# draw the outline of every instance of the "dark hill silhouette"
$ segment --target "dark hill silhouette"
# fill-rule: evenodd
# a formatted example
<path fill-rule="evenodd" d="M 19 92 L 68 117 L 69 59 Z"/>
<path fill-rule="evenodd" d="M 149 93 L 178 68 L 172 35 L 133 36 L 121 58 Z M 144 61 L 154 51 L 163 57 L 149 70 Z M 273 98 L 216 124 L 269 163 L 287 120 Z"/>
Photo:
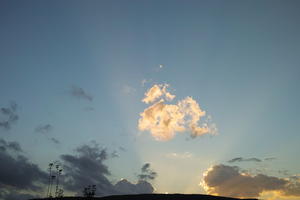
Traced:
<path fill-rule="evenodd" d="M 234 198 L 215 196 L 210 195 L 194 194 L 139 194 L 135 195 L 116 195 L 101 197 L 67 197 L 57 198 L 49 199 L 51 198 L 37 199 L 31 199 L 34 200 L 238 200 L 238 198 Z M 243 199 L 246 200 L 256 200 L 254 199 Z"/>

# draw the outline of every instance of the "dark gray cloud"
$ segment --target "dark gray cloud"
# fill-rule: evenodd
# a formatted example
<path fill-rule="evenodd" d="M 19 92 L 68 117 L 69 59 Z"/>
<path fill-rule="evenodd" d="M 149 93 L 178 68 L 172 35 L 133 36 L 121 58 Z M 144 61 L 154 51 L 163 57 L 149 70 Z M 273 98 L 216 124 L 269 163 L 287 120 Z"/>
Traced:
<path fill-rule="evenodd" d="M 84 145 L 76 149 L 76 155 L 62 155 L 61 158 L 64 163 L 64 167 L 63 165 L 65 175 L 64 180 L 64 184 L 65 188 L 71 191 L 79 192 L 83 191 L 81 190 L 88 185 L 97 185 L 97 189 L 98 193 L 103 193 L 112 192 L 112 185 L 107 178 L 106 175 L 111 175 L 106 165 L 102 164 L 107 158 L 107 153 L 105 149 L 100 149 L 98 145 L 88 146 L 90 145 Z"/>
<path fill-rule="evenodd" d="M 257 158 L 252 157 L 254 158 L 247 158 L 237 157 L 235 158 L 234 158 L 226 162 L 232 163 L 239 162 L 262 162 L 262 160 Z"/>
<path fill-rule="evenodd" d="M 53 130 L 53 126 L 50 124 L 46 124 L 44 125 L 38 125 L 40 126 L 36 127 L 35 132 L 40 133 L 46 134 L 47 133 Z"/>
<path fill-rule="evenodd" d="M 108 153 L 106 149 L 100 148 L 98 144 L 94 142 L 93 144 L 89 145 L 83 145 L 79 147 L 75 150 L 75 155 L 71 155 L 67 154 L 61 156 L 63 163 L 64 172 L 63 179 L 63 184 L 65 188 L 70 191 L 77 192 L 80 196 L 82 189 L 88 185 L 96 185 L 97 188 L 96 193 L 99 196 L 118 194 L 128 194 L 149 193 L 153 192 L 153 188 L 151 184 L 146 181 L 140 180 L 136 185 L 126 180 L 122 180 L 116 183 L 115 185 L 111 183 L 107 177 L 111 174 L 108 168 L 104 162 L 108 159 L 112 157 L 112 155 Z"/>
<path fill-rule="evenodd" d="M 0 110 L 0 128 L 7 130 L 11 129 L 11 127 L 19 118 L 18 114 L 16 113 L 17 109 L 17 104 L 13 102 L 12 101 L 8 107 L 2 107 Z"/>
<path fill-rule="evenodd" d="M 73 97 L 75 97 L 79 99 L 83 99 L 85 100 L 92 101 L 93 99 L 92 95 L 88 94 L 86 91 L 81 88 L 76 86 L 72 86 L 70 93 Z"/>
<path fill-rule="evenodd" d="M 22 152 L 22 149 L 20 145 L 19 144 L 19 143 L 12 141 L 14 142 L 8 142 L 3 139 L 0 138 L 0 151 L 4 151 L 3 152 L 7 150 L 11 150 L 17 152 Z"/>
<path fill-rule="evenodd" d="M 154 180 L 156 178 L 157 174 L 157 173 L 150 168 L 150 163 L 146 163 L 142 166 L 141 171 L 140 175 L 139 173 L 138 176 L 139 180 L 142 181 Z"/>
<path fill-rule="evenodd" d="M 21 155 L 21 148 L 19 144 L 15 142 L 7 142 L 1 139 L 0 150 L 0 188 L 8 188 L 18 190 L 26 190 L 37 191 L 41 190 L 40 184 L 46 183 L 47 179 L 47 174 L 41 170 L 37 165 L 30 162 L 25 156 Z"/>
<path fill-rule="evenodd" d="M 282 195 L 291 196 L 300 196 L 300 184 L 299 180 L 285 179 L 266 175 L 262 174 L 254 175 L 246 174 L 241 172 L 240 168 L 233 166 L 228 166 L 220 164 L 214 166 L 205 173 L 204 178 L 204 183 L 206 187 L 207 192 L 211 194 L 215 194 L 223 196 L 236 197 L 257 197 L 264 191 L 279 191 Z"/>

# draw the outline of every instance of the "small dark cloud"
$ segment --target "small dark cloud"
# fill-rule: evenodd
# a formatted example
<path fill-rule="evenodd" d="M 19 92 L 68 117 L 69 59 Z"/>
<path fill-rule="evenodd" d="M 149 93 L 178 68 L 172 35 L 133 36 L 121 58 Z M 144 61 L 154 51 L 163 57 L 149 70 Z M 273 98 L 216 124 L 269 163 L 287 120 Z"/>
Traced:
<path fill-rule="evenodd" d="M 53 137 L 49 139 L 51 140 L 51 141 L 56 144 L 60 144 L 60 141 L 57 139 Z"/>
<path fill-rule="evenodd" d="M 269 157 L 264 159 L 266 161 L 271 161 L 277 159 L 274 157 Z"/>
<path fill-rule="evenodd" d="M 8 107 L 2 107 L 0 110 L 0 128 L 7 130 L 11 129 L 12 124 L 14 124 L 19 118 L 19 117 L 16 112 L 17 110 L 17 104 L 13 102 L 12 101 Z"/>
<path fill-rule="evenodd" d="M 36 127 L 35 132 L 40 133 L 46 134 L 47 133 L 53 130 L 53 126 L 50 124 L 46 124 L 44 125 L 38 125 L 40 126 Z"/>
<path fill-rule="evenodd" d="M 157 174 L 157 173 L 150 168 L 150 163 L 146 163 L 142 166 L 141 171 L 141 172 L 142 173 L 138 174 L 138 178 L 140 181 L 144 181 L 153 180 L 156 178 Z"/>
<path fill-rule="evenodd" d="M 121 151 L 126 152 L 126 149 L 124 147 L 120 146 L 119 149 Z"/>
<path fill-rule="evenodd" d="M 238 157 L 234 158 L 226 162 L 232 163 L 239 162 L 262 162 L 262 160 L 257 158 L 247 158 Z"/>
<path fill-rule="evenodd" d="M 119 157 L 118 152 L 117 151 L 113 151 L 111 154 L 111 157 L 114 158 Z"/>
<path fill-rule="evenodd" d="M 246 173 L 242 173 L 242 171 L 239 167 L 233 166 L 228 166 L 220 164 L 214 166 L 207 171 L 204 176 L 204 184 L 206 189 L 209 194 L 215 194 L 223 196 L 236 197 L 258 197 L 264 191 L 276 191 L 285 196 L 300 196 L 300 184 L 299 180 L 288 179 L 290 178 L 285 179 L 267 175 L 261 174 L 253 175 Z"/>
<path fill-rule="evenodd" d="M 40 185 L 47 182 L 47 174 L 41 170 L 37 165 L 30 162 L 25 156 L 21 155 L 21 148 L 19 144 L 15 142 L 7 142 L 1 139 L 0 150 L 0 188 L 7 189 L 19 190 L 23 190 L 38 191 L 42 189 Z M 7 151 L 12 150 L 14 151 Z"/>
<path fill-rule="evenodd" d="M 81 88 L 76 86 L 72 86 L 70 93 L 73 97 L 75 97 L 79 99 L 83 99 L 85 100 L 92 101 L 93 99 L 92 95 L 88 94 L 85 90 Z"/>

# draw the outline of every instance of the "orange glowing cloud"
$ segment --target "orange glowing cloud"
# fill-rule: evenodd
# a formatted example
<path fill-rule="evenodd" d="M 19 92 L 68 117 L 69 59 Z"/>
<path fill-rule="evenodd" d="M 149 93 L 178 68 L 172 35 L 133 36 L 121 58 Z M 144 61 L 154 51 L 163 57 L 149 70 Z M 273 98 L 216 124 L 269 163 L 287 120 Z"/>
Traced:
<path fill-rule="evenodd" d="M 206 115 L 206 112 L 202 110 L 197 102 L 191 97 L 187 97 L 176 104 L 166 104 L 165 101 L 172 101 L 176 96 L 167 91 L 169 85 L 165 84 L 156 85 L 155 83 L 145 94 L 145 96 L 142 100 L 142 102 L 147 103 L 153 103 L 140 114 L 140 118 L 138 124 L 139 130 L 144 131 L 149 131 L 156 140 L 163 141 L 169 140 L 173 138 L 176 132 L 191 131 L 191 137 L 194 137 L 206 134 L 212 134 L 216 133 L 216 127 L 214 124 L 210 124 L 209 118 L 207 118 L 204 123 L 200 123 L 200 119 Z"/>

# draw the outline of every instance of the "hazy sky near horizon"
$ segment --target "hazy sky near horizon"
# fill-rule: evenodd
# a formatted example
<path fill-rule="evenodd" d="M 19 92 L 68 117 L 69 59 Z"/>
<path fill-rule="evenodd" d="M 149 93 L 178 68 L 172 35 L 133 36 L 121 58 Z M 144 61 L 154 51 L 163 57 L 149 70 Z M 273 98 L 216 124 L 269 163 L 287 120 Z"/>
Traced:
<path fill-rule="evenodd" d="M 131 0 L 125 1 L 102 0 L 98 1 L 0 1 L 0 108 L 8 108 L 12 100 L 17 104 L 16 114 L 20 118 L 12 122 L 10 128 L 0 126 L 0 137 L 8 141 L 17 141 L 22 147 L 31 161 L 38 164 L 41 169 L 46 170 L 49 161 L 56 160 L 63 154 L 71 154 L 76 147 L 95 141 L 112 152 L 116 151 L 119 156 L 105 161 L 111 173 L 108 177 L 113 183 L 123 178 L 136 182 L 136 174 L 144 163 L 149 163 L 158 175 L 152 182 L 157 192 L 182 193 L 206 193 L 199 184 L 205 171 L 210 167 L 221 163 L 229 165 L 228 161 L 234 158 L 258 158 L 261 162 L 233 162 L 243 169 L 283 178 L 300 173 L 300 162 L 299 158 L 300 100 L 300 50 L 299 1 L 225 1 Z M 207 135 L 191 138 L 188 132 L 176 133 L 175 137 L 167 141 L 159 141 L 152 137 L 149 131 L 138 130 L 139 115 L 149 106 L 142 102 L 145 92 L 155 84 L 169 84 L 168 90 L 176 96 L 174 103 L 189 96 L 199 103 L 201 109 L 211 116 L 218 130 L 216 135 Z M 0 122 L 4 122 L 7 116 L 2 113 Z"/>

